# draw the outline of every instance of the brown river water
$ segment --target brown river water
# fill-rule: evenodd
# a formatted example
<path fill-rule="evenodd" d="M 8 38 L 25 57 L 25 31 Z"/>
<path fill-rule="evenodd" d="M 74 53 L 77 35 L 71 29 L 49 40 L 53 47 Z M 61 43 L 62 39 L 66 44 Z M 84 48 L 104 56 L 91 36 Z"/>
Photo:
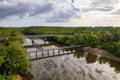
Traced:
<path fill-rule="evenodd" d="M 69 54 L 60 56 L 47 58 L 43 59 L 32 60 L 32 66 L 33 67 L 29 68 L 30 74 L 33 76 L 29 76 L 26 80 L 120 80 L 120 62 L 118 62 L 102 57 L 99 55 L 94 55 L 87 52 L 84 52 L 80 50 L 79 50 L 72 54 Z M 53 48 L 57 48 L 57 46 L 53 44 L 54 45 L 44 46 L 43 49 Z M 26 49 L 29 51 L 33 51 L 37 49 L 33 47 L 34 48 L 30 48 Z M 42 40 L 37 40 L 37 42 L 42 43 Z M 30 56 L 34 58 L 34 54 Z M 48 44 L 50 43 L 48 42 L 47 42 Z M 29 41 L 28 44 L 30 43 Z"/>

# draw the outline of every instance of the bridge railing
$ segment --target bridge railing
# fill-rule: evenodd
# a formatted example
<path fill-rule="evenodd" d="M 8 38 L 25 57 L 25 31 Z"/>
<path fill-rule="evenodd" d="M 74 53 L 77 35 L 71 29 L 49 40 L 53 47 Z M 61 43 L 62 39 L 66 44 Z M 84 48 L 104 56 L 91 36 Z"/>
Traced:
<path fill-rule="evenodd" d="M 57 48 L 47 49 L 46 50 L 42 49 L 34 51 L 30 51 L 29 53 L 29 57 L 31 60 L 34 59 L 39 59 L 52 57 L 62 55 L 73 53 L 75 52 L 77 48 L 83 47 L 85 45 L 77 45 L 75 46 L 71 46 L 61 47 Z M 68 50 L 68 51 L 67 52 L 67 50 Z"/>

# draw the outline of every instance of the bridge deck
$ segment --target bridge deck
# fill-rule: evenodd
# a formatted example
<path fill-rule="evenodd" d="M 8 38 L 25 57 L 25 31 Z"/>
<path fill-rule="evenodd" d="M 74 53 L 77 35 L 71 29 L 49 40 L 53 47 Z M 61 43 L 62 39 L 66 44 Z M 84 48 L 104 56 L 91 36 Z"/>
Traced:
<path fill-rule="evenodd" d="M 38 37 L 42 38 L 47 37 L 56 37 L 53 35 L 27 35 L 24 37 L 30 38 L 34 38 Z"/>
<path fill-rule="evenodd" d="M 31 51 L 28 53 L 33 53 L 46 51 L 55 50 L 60 50 L 65 49 L 74 48 L 83 47 L 87 45 L 77 45 L 75 46 L 68 46 L 56 48 L 49 49 L 41 50 Z"/>

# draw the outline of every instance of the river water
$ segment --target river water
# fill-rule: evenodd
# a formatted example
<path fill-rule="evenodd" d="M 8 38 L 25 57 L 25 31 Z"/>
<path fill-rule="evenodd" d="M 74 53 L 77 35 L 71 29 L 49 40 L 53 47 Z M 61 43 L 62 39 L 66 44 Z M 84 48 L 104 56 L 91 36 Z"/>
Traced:
<path fill-rule="evenodd" d="M 32 76 L 32 79 L 30 76 L 28 80 L 120 80 L 120 63 L 106 58 L 102 57 L 99 55 L 94 55 L 87 52 L 84 52 L 80 50 L 72 54 L 62 55 L 63 56 L 52 57 L 44 59 L 42 59 L 32 60 L 32 66 L 29 70 Z M 45 49 L 50 48 L 57 48 L 57 46 L 53 44 L 53 45 L 46 46 L 42 47 Z M 38 39 L 37 38 L 36 43 L 45 43 L 42 40 Z M 26 50 L 31 51 L 31 50 L 33 51 L 37 49 L 35 48 L 29 48 Z M 30 41 L 29 39 L 28 39 L 26 41 L 29 45 Z M 46 43 L 49 44 L 49 42 Z M 24 44 L 26 44 L 25 42 Z"/>

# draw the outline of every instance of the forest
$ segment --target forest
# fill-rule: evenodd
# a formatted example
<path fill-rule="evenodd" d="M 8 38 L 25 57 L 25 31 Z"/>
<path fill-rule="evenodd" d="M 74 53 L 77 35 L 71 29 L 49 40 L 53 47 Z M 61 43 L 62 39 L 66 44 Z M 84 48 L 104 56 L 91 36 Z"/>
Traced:
<path fill-rule="evenodd" d="M 9 77 L 9 80 L 13 80 L 13 78 L 18 74 L 22 74 L 20 75 L 26 74 L 28 73 L 27 68 L 31 66 L 30 59 L 29 61 L 27 57 L 28 53 L 25 50 L 23 46 L 22 45 L 24 37 L 24 35 L 33 35 L 50 34 L 55 35 L 55 41 L 61 44 L 68 45 L 81 45 L 85 44 L 92 47 L 95 47 L 107 50 L 108 51 L 115 55 L 115 56 L 120 57 L 120 27 L 54 27 L 36 26 L 31 26 L 33 27 L 28 27 L 14 28 L 16 27 L 8 28 L 0 28 L 0 40 L 4 39 L 4 42 L 0 42 L 0 79 L 7 80 Z"/>

